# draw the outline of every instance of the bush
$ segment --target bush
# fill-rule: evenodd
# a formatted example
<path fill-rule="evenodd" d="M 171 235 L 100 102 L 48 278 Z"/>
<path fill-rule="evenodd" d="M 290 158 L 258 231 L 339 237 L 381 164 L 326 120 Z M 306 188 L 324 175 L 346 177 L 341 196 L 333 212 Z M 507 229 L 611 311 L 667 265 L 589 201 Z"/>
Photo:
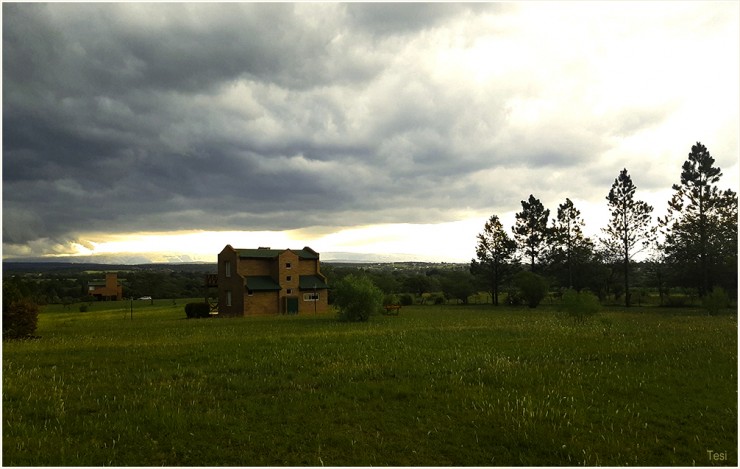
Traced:
<path fill-rule="evenodd" d="M 377 288 L 369 278 L 350 274 L 338 282 L 335 286 L 335 299 L 334 303 L 339 309 L 339 319 L 343 321 L 353 322 L 358 321 L 367 321 L 372 313 L 378 312 L 382 309 L 383 303 L 383 294 L 381 290 Z"/>
<path fill-rule="evenodd" d="M 400 304 L 403 306 L 409 306 L 413 305 L 414 299 L 412 295 L 408 294 L 404 294 L 400 296 Z"/>
<path fill-rule="evenodd" d="M 394 294 L 388 294 L 384 296 L 383 301 L 383 306 L 390 305 L 398 305 L 399 303 L 399 298 Z"/>
<path fill-rule="evenodd" d="M 730 304 L 729 298 L 725 290 L 720 287 L 715 287 L 711 292 L 704 297 L 702 304 L 710 315 L 714 315 L 719 314 L 720 310 L 723 309 L 728 308 Z"/>
<path fill-rule="evenodd" d="M 598 312 L 601 307 L 597 296 L 588 291 L 577 292 L 572 289 L 568 289 L 563 295 L 561 305 L 562 310 L 578 322 L 583 322 L 585 318 Z"/>
<path fill-rule="evenodd" d="M 38 305 L 26 299 L 22 299 L 11 302 L 3 308 L 2 321 L 3 339 L 15 339 L 32 337 L 37 327 L 39 309 Z"/>
<path fill-rule="evenodd" d="M 79 312 L 87 312 L 88 310 L 88 305 L 83 305 L 79 306 Z"/>
<path fill-rule="evenodd" d="M 194 303 L 189 303 L 185 305 L 185 311 L 187 318 L 206 318 L 210 317 L 210 304 L 203 302 L 196 302 Z"/>
<path fill-rule="evenodd" d="M 505 304 L 511 306 L 518 306 L 524 304 L 524 300 L 519 291 L 513 288 L 506 292 Z"/>
<path fill-rule="evenodd" d="M 530 308 L 536 308 L 542 300 L 547 294 L 549 286 L 545 278 L 529 271 L 521 271 L 514 278 L 514 282 L 518 289 Z"/>

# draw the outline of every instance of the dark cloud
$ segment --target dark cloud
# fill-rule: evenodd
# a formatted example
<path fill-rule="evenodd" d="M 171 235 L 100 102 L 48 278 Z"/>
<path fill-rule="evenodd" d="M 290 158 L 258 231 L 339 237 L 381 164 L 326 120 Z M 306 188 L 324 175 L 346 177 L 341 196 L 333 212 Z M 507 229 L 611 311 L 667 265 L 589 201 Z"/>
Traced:
<path fill-rule="evenodd" d="M 22 253 L 49 245 L 49 251 L 62 252 L 86 233 L 181 230 L 271 230 L 364 224 L 455 220 L 461 211 L 487 210 L 499 203 L 509 205 L 528 194 L 529 186 L 548 185 L 547 172 L 576 167 L 578 174 L 588 175 L 614 141 L 661 124 L 676 106 L 626 106 L 597 120 L 563 110 L 567 118 L 518 119 L 517 103 L 535 103 L 553 98 L 519 61 L 531 59 L 506 52 L 516 44 L 508 39 L 478 51 L 478 34 L 491 40 L 506 32 L 506 22 L 488 21 L 512 9 L 498 4 L 290 4 L 67 4 L 3 3 L 3 241 L 6 251 Z M 518 168 L 542 168 L 544 182 L 534 183 L 531 176 L 511 177 Z M 556 69 L 558 62 L 541 56 L 542 70 Z"/>
<path fill-rule="evenodd" d="M 348 3 L 346 7 L 350 25 L 371 34 L 386 37 L 390 34 L 408 34 L 433 27 L 445 21 L 449 21 L 451 17 L 467 12 L 481 10 L 481 5 L 477 4 L 453 3 Z M 490 9 L 490 5 L 483 8 Z"/>

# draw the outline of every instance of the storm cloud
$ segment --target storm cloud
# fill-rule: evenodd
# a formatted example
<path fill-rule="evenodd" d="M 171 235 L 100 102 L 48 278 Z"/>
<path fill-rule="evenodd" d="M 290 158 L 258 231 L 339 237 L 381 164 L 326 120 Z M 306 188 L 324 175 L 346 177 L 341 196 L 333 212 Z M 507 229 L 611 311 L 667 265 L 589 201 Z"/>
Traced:
<path fill-rule="evenodd" d="M 618 170 L 654 158 L 653 167 L 671 160 L 672 172 L 653 170 L 648 181 L 633 175 L 639 187 L 670 187 L 691 144 L 698 140 L 735 153 L 713 155 L 728 167 L 737 156 L 737 139 L 721 140 L 718 131 L 697 125 L 697 135 L 656 135 L 662 142 L 640 151 L 641 138 L 688 108 L 682 97 L 702 92 L 704 102 L 691 106 L 716 110 L 736 98 L 737 72 L 714 86 L 727 87 L 724 99 L 706 93 L 707 77 L 691 68 L 700 60 L 707 74 L 720 71 L 723 63 L 737 64 L 737 44 L 705 53 L 737 29 L 737 5 L 721 3 L 679 9 L 673 4 L 641 13 L 683 26 L 694 19 L 712 28 L 673 29 L 628 21 L 587 4 L 575 12 L 590 25 L 576 31 L 558 22 L 572 14 L 544 5 L 523 17 L 520 4 L 12 4 L 3 4 L 3 245 L 6 253 L 48 254 L 62 251 L 71 243 L 85 243 L 85 233 L 160 232 L 182 230 L 284 230 L 314 227 L 327 230 L 358 225 L 455 221 L 465 214 L 512 210 L 533 191 L 550 201 L 567 197 L 602 200 Z M 689 76 L 687 90 L 667 82 L 678 72 Z M 705 35 L 700 47 L 664 50 L 664 46 L 679 48 Z M 634 47 L 630 56 L 611 42 L 622 41 Z M 722 126 L 737 121 L 737 111 L 723 115 Z"/>

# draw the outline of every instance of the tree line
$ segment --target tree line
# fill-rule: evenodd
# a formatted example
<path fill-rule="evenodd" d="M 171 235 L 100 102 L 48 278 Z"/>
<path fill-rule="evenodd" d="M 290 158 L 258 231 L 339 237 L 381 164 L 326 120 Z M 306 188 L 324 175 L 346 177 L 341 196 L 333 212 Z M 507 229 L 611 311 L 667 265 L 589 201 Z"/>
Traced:
<path fill-rule="evenodd" d="M 492 215 L 477 238 L 476 258 L 471 261 L 471 272 L 485 282 L 494 304 L 498 304 L 501 287 L 523 268 L 551 280 L 555 287 L 578 290 L 587 289 L 603 297 L 611 292 L 624 297 L 625 306 L 631 305 L 631 281 L 635 268 L 634 256 L 647 249 L 646 265 L 662 300 L 670 287 L 679 287 L 693 290 L 702 298 L 718 287 L 737 298 L 737 194 L 730 189 L 720 190 L 717 185 L 723 173 L 705 146 L 698 142 L 691 149 L 680 173 L 680 182 L 673 185 L 666 216 L 652 220 L 653 207 L 637 198 L 637 188 L 626 168 L 620 171 L 606 196 L 610 216 L 607 226 L 602 228 L 603 236 L 593 240 L 584 235 L 585 220 L 569 198 L 559 205 L 554 218 L 550 219 L 550 211 L 533 195 L 521 202 L 522 210 L 516 214 L 511 237 L 497 215 Z M 617 275 L 620 279 L 621 286 L 615 282 Z"/>

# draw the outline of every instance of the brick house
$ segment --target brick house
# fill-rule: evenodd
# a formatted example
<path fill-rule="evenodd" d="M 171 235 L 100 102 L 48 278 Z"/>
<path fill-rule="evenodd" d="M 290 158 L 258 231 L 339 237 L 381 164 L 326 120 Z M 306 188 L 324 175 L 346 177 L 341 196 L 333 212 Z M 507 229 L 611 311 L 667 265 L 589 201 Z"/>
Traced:
<path fill-rule="evenodd" d="M 319 254 L 307 246 L 300 250 L 263 248 L 253 249 L 236 249 L 227 244 L 218 256 L 218 311 L 220 316 L 243 316 L 257 314 L 287 314 L 322 313 L 328 310 L 326 278 L 320 272 Z"/>
<path fill-rule="evenodd" d="M 123 297 L 123 288 L 120 281 L 117 278 L 117 273 L 106 273 L 106 277 L 104 281 L 100 280 L 90 281 L 88 283 L 88 295 L 95 297 L 98 301 L 105 300 L 121 300 Z"/>

